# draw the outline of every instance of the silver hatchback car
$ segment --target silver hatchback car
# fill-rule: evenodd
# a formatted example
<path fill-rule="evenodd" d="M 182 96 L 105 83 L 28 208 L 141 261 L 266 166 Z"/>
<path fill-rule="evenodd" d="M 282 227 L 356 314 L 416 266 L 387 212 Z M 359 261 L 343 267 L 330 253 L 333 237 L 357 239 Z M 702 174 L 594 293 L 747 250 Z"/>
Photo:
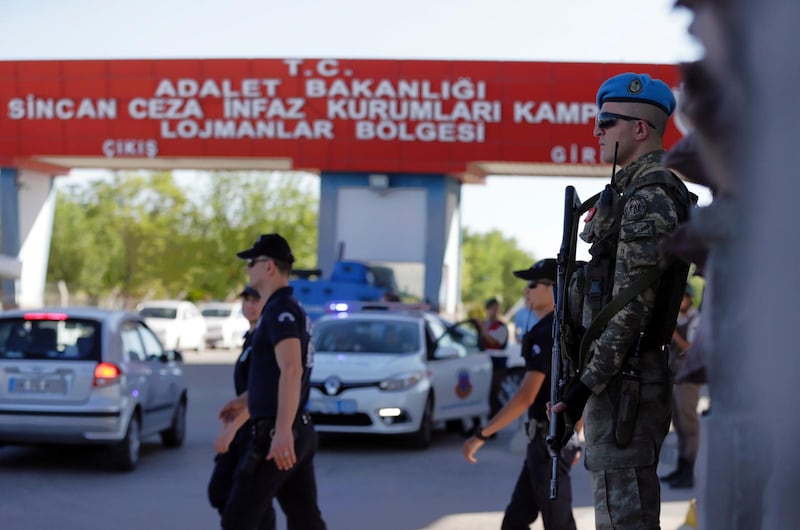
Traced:
<path fill-rule="evenodd" d="M 58 443 L 71 444 L 98 444 L 110 446 L 114 466 L 122 470 L 133 470 L 138 462 L 141 439 L 158 433 L 166 447 L 179 447 L 183 444 L 186 430 L 187 389 L 181 366 L 181 354 L 166 350 L 141 317 L 135 313 L 91 308 L 52 308 L 33 311 L 19 310 L 0 312 L 0 444 Z"/>

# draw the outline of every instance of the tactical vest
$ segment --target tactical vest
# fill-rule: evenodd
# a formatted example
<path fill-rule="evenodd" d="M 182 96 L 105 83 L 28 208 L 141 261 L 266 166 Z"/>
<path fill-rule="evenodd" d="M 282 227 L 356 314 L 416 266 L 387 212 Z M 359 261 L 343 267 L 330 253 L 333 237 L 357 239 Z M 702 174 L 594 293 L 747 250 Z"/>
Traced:
<path fill-rule="evenodd" d="M 577 214 L 581 215 L 592 207 L 596 207 L 594 225 L 595 238 L 590 249 L 590 262 L 577 262 L 569 284 L 568 317 L 576 336 L 572 339 L 580 344 L 575 368 L 580 369 L 586 364 L 586 354 L 591 344 L 599 335 L 614 315 L 630 301 L 660 278 L 657 290 L 652 316 L 644 332 L 642 349 L 657 349 L 669 343 L 675 325 L 689 270 L 689 264 L 674 258 L 660 261 L 658 266 L 649 271 L 627 288 L 613 296 L 617 249 L 622 218 L 627 204 L 636 191 L 649 186 L 659 186 L 668 194 L 675 204 L 679 223 L 688 220 L 690 206 L 698 200 L 673 173 L 665 169 L 655 169 L 638 176 L 620 195 L 610 184 L 599 194 L 583 203 Z"/>

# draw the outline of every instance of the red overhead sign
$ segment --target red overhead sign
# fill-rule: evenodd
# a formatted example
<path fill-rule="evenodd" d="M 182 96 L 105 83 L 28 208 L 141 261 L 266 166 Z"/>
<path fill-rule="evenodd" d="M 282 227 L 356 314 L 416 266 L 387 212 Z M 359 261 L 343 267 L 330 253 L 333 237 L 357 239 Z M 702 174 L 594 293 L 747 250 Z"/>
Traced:
<path fill-rule="evenodd" d="M 608 77 L 625 71 L 646 72 L 677 88 L 681 76 L 677 66 L 632 64 L 456 61 L 319 59 L 0 61 L 0 160 L 25 159 L 55 161 L 75 158 L 104 160 L 111 168 L 119 158 L 164 159 L 285 159 L 293 168 L 344 171 L 464 174 L 474 163 L 597 164 L 597 144 L 592 135 L 596 88 Z M 673 124 L 667 132 L 667 145 L 680 137 Z"/>

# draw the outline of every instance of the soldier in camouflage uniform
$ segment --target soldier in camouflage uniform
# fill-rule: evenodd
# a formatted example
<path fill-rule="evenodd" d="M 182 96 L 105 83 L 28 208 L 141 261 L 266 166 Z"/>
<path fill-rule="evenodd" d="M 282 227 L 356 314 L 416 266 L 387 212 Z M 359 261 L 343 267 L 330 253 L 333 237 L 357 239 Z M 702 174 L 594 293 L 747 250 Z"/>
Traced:
<path fill-rule="evenodd" d="M 660 529 L 660 486 L 656 470 L 660 449 L 670 426 L 670 377 L 664 345 L 657 320 L 674 320 L 676 316 L 656 311 L 659 284 L 666 279 L 662 277 L 644 289 L 611 318 L 597 339 L 592 343 L 576 384 L 571 387 L 562 401 L 552 407 L 555 412 L 566 411 L 575 418 L 583 416 L 585 433 L 585 465 L 591 476 L 595 507 L 596 529 Z M 659 240 L 677 227 L 681 211 L 687 210 L 664 185 L 636 186 L 644 175 L 662 169 L 662 136 L 676 102 L 668 86 L 643 74 L 626 73 L 610 78 L 599 88 L 597 99 L 599 110 L 594 129 L 604 162 L 611 163 L 615 157 L 620 168 L 610 185 L 616 193 L 609 193 L 589 211 L 581 238 L 590 243 L 593 262 L 602 258 L 603 247 L 607 248 L 608 277 L 614 279 L 609 295 L 616 295 L 645 273 L 659 265 Z M 629 441 L 620 444 L 616 433 L 622 374 L 627 359 L 637 345 L 640 376 L 638 411 Z M 683 274 L 684 285 L 686 268 L 678 267 L 677 275 Z"/>

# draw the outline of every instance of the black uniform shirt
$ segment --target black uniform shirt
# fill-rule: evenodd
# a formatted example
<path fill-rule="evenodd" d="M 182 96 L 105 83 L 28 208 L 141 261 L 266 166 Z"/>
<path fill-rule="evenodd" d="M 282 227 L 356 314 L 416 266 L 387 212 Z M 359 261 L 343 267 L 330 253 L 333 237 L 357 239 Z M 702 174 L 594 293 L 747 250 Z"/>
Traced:
<path fill-rule="evenodd" d="M 277 417 L 278 401 L 278 384 L 280 373 L 275 354 L 275 345 L 284 339 L 295 338 L 300 339 L 303 371 L 299 408 L 298 412 L 304 410 L 308 399 L 311 367 L 313 366 L 313 351 L 310 345 L 310 324 L 304 311 L 295 298 L 291 287 L 283 287 L 272 294 L 265 304 L 253 335 L 248 383 L 248 406 L 252 419 Z"/>
<path fill-rule="evenodd" d="M 522 354 L 526 362 L 526 371 L 536 371 L 545 374 L 543 383 L 535 399 L 528 412 L 528 417 L 536 421 L 547 421 L 546 404 L 550 398 L 550 387 L 551 359 L 553 343 L 552 331 L 553 321 L 553 313 L 551 312 L 535 324 L 523 337 L 522 344 L 528 346 Z"/>
<path fill-rule="evenodd" d="M 238 358 L 234 368 L 234 384 L 236 395 L 240 395 L 247 390 L 248 375 L 249 371 L 250 356 L 252 345 L 252 339 L 253 333 L 248 330 L 244 337 L 244 342 L 241 354 Z"/>

